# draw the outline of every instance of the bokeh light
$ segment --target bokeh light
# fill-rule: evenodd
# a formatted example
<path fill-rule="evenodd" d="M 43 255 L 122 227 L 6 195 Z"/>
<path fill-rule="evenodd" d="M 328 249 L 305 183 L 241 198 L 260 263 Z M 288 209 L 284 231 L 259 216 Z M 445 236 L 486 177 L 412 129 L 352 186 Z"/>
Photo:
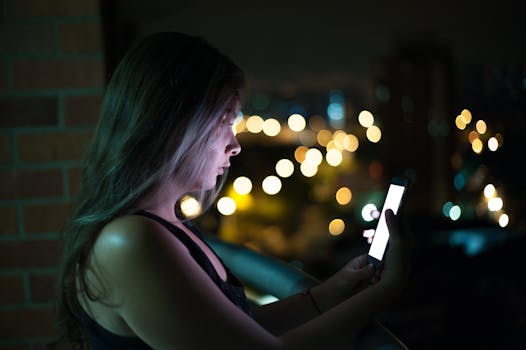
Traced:
<path fill-rule="evenodd" d="M 372 126 L 374 122 L 374 118 L 373 114 L 369 111 L 368 110 L 364 110 L 360 112 L 358 116 L 358 120 L 360 125 L 366 128 L 368 128 Z"/>
<path fill-rule="evenodd" d="M 294 166 L 293 162 L 288 159 L 280 159 L 276 164 L 275 168 L 276 172 L 279 176 L 283 178 L 287 178 L 291 176 L 293 174 L 294 170 Z"/>
<path fill-rule="evenodd" d="M 458 220 L 460 218 L 461 214 L 461 208 L 457 205 L 453 205 L 450 210 L 449 213 L 449 217 L 454 221 Z"/>
<path fill-rule="evenodd" d="M 329 231 L 331 235 L 336 236 L 337 236 L 344 232 L 345 228 L 345 224 L 343 220 L 341 219 L 333 219 L 329 224 Z"/>
<path fill-rule="evenodd" d="M 186 194 L 181 201 L 180 206 L 181 211 L 185 217 L 190 218 L 196 217 L 197 216 L 201 214 L 202 209 L 201 205 L 197 199 L 191 196 L 187 195 Z"/>
<path fill-rule="evenodd" d="M 237 178 L 236 178 L 233 183 L 233 187 L 234 189 L 238 194 L 245 195 L 251 192 L 252 188 L 252 183 L 250 179 L 246 177 L 242 176 L 241 176 Z"/>
<path fill-rule="evenodd" d="M 254 133 L 260 133 L 263 129 L 263 125 L 264 121 L 261 117 L 257 115 L 253 115 L 248 118 L 246 122 L 246 127 L 249 132 Z"/>
<path fill-rule="evenodd" d="M 277 120 L 273 118 L 269 118 L 264 121 L 262 128 L 264 133 L 268 136 L 275 136 L 279 134 L 281 130 L 281 126 L 278 120 Z"/>
<path fill-rule="evenodd" d="M 326 160 L 328 164 L 335 167 L 341 164 L 343 159 L 342 152 L 337 149 L 332 149 L 328 151 L 326 155 Z"/>
<path fill-rule="evenodd" d="M 381 131 L 377 126 L 373 125 L 369 127 L 366 132 L 366 136 L 368 140 L 374 143 L 376 143 L 380 141 L 382 135 Z"/>
<path fill-rule="evenodd" d="M 228 197 L 223 197 L 218 200 L 217 204 L 217 208 L 218 210 L 221 214 L 226 216 L 231 215 L 236 211 L 236 204 L 234 200 L 232 198 Z"/>
<path fill-rule="evenodd" d="M 336 201 L 341 205 L 346 205 L 350 203 L 352 198 L 352 191 L 347 187 L 342 187 L 336 191 Z"/>
<path fill-rule="evenodd" d="M 494 197 L 494 198 L 489 199 L 488 204 L 488 209 L 493 212 L 501 210 L 503 206 L 503 202 L 502 198 L 498 197 Z"/>
<path fill-rule="evenodd" d="M 368 222 L 372 221 L 376 218 L 373 215 L 374 212 L 379 210 L 375 207 L 377 206 L 371 203 L 367 203 L 369 204 L 364 205 L 362 209 L 361 213 L 363 220 L 367 221 Z"/>
<path fill-rule="evenodd" d="M 282 185 L 281 181 L 278 177 L 271 175 L 272 176 L 268 176 L 263 180 L 262 185 L 262 187 L 264 192 L 270 195 L 274 195 L 281 191 Z"/>
<path fill-rule="evenodd" d="M 468 124 L 472 121 L 472 116 L 471 112 L 467 109 L 463 109 L 461 113 L 461 116 L 464 123 L 465 124 L 467 125 Z"/>
<path fill-rule="evenodd" d="M 304 117 L 302 115 L 298 114 L 293 114 L 289 116 L 288 121 L 289 128 L 294 131 L 298 132 L 304 130 L 306 126 L 306 122 Z"/>

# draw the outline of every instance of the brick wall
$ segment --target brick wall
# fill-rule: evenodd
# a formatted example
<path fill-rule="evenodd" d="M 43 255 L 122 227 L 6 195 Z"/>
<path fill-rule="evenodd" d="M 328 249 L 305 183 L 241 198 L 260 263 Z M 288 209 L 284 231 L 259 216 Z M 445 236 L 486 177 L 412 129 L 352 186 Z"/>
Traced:
<path fill-rule="evenodd" d="M 71 207 L 72 199 L 78 187 L 80 160 L 88 142 L 97 118 L 104 82 L 104 68 L 102 50 L 102 27 L 98 0 L 0 0 L 0 263 L 0 350 L 13 349 L 41 349 L 54 336 L 54 281 L 60 250 L 59 231 Z"/>

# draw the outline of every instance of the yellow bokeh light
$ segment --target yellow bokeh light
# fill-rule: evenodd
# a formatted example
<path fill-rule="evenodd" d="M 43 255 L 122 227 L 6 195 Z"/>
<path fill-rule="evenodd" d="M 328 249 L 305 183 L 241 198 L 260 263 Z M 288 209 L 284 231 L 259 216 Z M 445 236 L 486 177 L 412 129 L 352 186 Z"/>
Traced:
<path fill-rule="evenodd" d="M 242 117 L 237 117 L 235 121 L 233 127 L 234 134 L 238 135 L 237 134 L 242 132 L 246 130 L 246 120 Z"/>
<path fill-rule="evenodd" d="M 254 133 L 258 133 L 262 131 L 263 129 L 263 125 L 264 121 L 261 117 L 257 115 L 253 115 L 248 118 L 246 122 L 246 127 L 249 132 Z"/>
<path fill-rule="evenodd" d="M 503 200 L 499 197 L 495 197 L 488 200 L 488 209 L 491 211 L 498 211 L 502 209 L 503 205 Z"/>
<path fill-rule="evenodd" d="M 468 134 L 468 139 L 470 143 L 473 143 L 474 140 L 479 138 L 479 134 L 475 131 L 474 130 L 472 131 Z"/>
<path fill-rule="evenodd" d="M 455 120 L 455 125 L 456 125 L 458 129 L 463 130 L 466 128 L 466 124 L 462 115 L 458 115 Z"/>
<path fill-rule="evenodd" d="M 341 164 L 343 160 L 342 152 L 337 149 L 331 149 L 330 151 L 329 149 L 326 155 L 326 160 L 328 164 L 335 167 Z"/>
<path fill-rule="evenodd" d="M 471 112 L 467 109 L 463 109 L 461 113 L 462 118 L 464 122 L 466 125 L 470 123 L 472 120 L 472 116 Z"/>
<path fill-rule="evenodd" d="M 201 213 L 202 209 L 201 205 L 198 200 L 191 196 L 187 195 L 186 194 L 181 201 L 180 206 L 181 211 L 185 217 L 190 218 L 196 217 L 197 216 Z"/>
<path fill-rule="evenodd" d="M 377 126 L 373 125 L 367 129 L 366 134 L 367 139 L 372 142 L 375 143 L 379 142 L 382 136 L 381 131 Z"/>
<path fill-rule="evenodd" d="M 345 228 L 345 224 L 343 220 L 341 219 L 333 219 L 329 224 L 329 233 L 334 236 L 337 236 L 344 232 Z"/>
<path fill-rule="evenodd" d="M 496 151 L 497 150 L 499 146 L 497 138 L 493 137 L 489 138 L 487 144 L 488 145 L 488 149 L 492 151 Z"/>
<path fill-rule="evenodd" d="M 350 152 L 354 152 L 358 149 L 359 145 L 359 141 L 357 137 L 355 135 L 351 134 L 347 134 L 347 135 L 344 142 L 344 146 L 346 150 Z"/>
<path fill-rule="evenodd" d="M 478 133 L 481 134 L 485 134 L 487 130 L 487 126 L 486 123 L 482 120 L 478 120 L 475 125 L 475 127 Z"/>
<path fill-rule="evenodd" d="M 306 155 L 307 151 L 310 150 L 306 147 L 304 146 L 301 146 L 297 147 L 294 153 L 294 156 L 297 162 L 300 163 L 304 162 Z"/>
<path fill-rule="evenodd" d="M 366 128 L 368 128 L 372 126 L 374 122 L 374 117 L 371 112 L 367 110 L 364 110 L 360 112 L 358 116 L 358 120 L 360 124 L 361 125 Z"/>
<path fill-rule="evenodd" d="M 509 223 L 509 218 L 507 214 L 501 214 L 498 220 L 500 228 L 501 227 L 506 227 Z"/>
<path fill-rule="evenodd" d="M 241 176 L 237 178 L 236 178 L 233 183 L 233 187 L 234 189 L 238 194 L 245 195 L 251 192 L 252 188 L 252 183 L 250 179 L 246 177 L 242 176 Z"/>
<path fill-rule="evenodd" d="M 481 153 L 483 149 L 483 145 L 482 141 L 478 138 L 477 138 L 473 140 L 472 144 L 472 148 L 475 153 L 479 154 Z"/>
<path fill-rule="evenodd" d="M 326 147 L 328 143 L 332 140 L 332 134 L 330 131 L 323 129 L 317 133 L 317 141 L 321 146 Z"/>
<path fill-rule="evenodd" d="M 226 216 L 231 215 L 236 211 L 236 204 L 234 200 L 232 198 L 228 197 L 223 197 L 218 200 L 217 204 L 217 208 L 218 210 L 221 214 Z"/>
<path fill-rule="evenodd" d="M 262 188 L 264 192 L 270 195 L 274 195 L 281 191 L 282 185 L 281 181 L 278 177 L 271 175 L 272 176 L 268 176 L 263 180 L 262 184 Z"/>
<path fill-rule="evenodd" d="M 305 159 L 305 160 L 314 164 L 318 166 L 323 160 L 323 156 L 320 150 L 316 148 L 311 148 L 306 152 Z"/>
<path fill-rule="evenodd" d="M 293 162 L 288 159 L 280 159 L 276 164 L 275 169 L 278 175 L 284 178 L 288 178 L 289 177 L 293 174 L 294 170 L 294 166 Z"/>
<path fill-rule="evenodd" d="M 264 133 L 268 136 L 275 136 L 279 134 L 281 130 L 281 126 L 279 121 L 273 118 L 268 118 L 270 119 L 265 120 L 262 128 Z"/>
<path fill-rule="evenodd" d="M 318 168 L 317 164 L 315 164 L 309 161 L 303 161 L 305 162 L 301 163 L 300 170 L 302 174 L 306 177 L 311 177 L 317 174 Z"/>
<path fill-rule="evenodd" d="M 343 205 L 349 204 L 352 198 L 352 193 L 350 189 L 346 187 L 341 187 L 336 193 L 336 199 L 338 203 L 338 204 Z"/>
<path fill-rule="evenodd" d="M 338 130 L 334 133 L 333 137 L 333 141 L 335 146 L 340 150 L 344 150 L 345 148 L 345 141 L 347 134 L 342 130 Z"/>
<path fill-rule="evenodd" d="M 496 190 L 493 184 L 487 184 L 484 188 L 483 192 L 485 197 L 488 199 L 492 198 L 496 196 Z"/>
<path fill-rule="evenodd" d="M 306 122 L 304 117 L 302 115 L 298 114 L 293 114 L 289 116 L 288 121 L 289 128 L 294 131 L 298 132 L 304 130 L 306 126 Z"/>
<path fill-rule="evenodd" d="M 338 150 L 338 148 L 335 144 L 333 140 L 329 141 L 329 142 L 326 147 L 327 151 L 330 150 L 334 149 Z"/>
<path fill-rule="evenodd" d="M 359 141 L 357 137 L 355 135 L 351 134 L 347 134 L 347 135 L 344 142 L 344 146 L 346 150 L 350 152 L 354 152 L 358 149 L 359 145 Z"/>

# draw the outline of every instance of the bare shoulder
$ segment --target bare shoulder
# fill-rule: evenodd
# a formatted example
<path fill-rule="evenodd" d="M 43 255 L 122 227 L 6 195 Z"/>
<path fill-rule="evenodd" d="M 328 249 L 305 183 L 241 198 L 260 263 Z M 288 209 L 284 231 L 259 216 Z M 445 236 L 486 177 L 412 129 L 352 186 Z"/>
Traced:
<path fill-rule="evenodd" d="M 179 241 L 174 239 L 172 235 L 168 230 L 158 223 L 140 215 L 129 215 L 114 219 L 103 228 L 94 245 L 93 251 L 94 256 L 98 263 L 105 267 L 104 269 L 111 274 L 121 274 L 123 270 L 127 270 L 133 266 L 140 266 L 143 261 L 148 260 L 148 265 L 156 262 L 163 263 L 161 260 L 168 255 L 173 256 L 185 251 L 185 247 L 181 245 Z"/>

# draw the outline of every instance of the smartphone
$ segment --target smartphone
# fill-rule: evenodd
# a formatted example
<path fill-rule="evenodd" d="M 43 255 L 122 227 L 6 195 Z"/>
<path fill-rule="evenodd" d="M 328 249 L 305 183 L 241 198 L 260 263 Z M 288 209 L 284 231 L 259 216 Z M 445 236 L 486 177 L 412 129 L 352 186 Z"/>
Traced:
<path fill-rule="evenodd" d="M 385 201 L 383 205 L 374 235 L 373 240 L 370 246 L 368 254 L 368 261 L 376 267 L 381 265 L 388 242 L 389 238 L 389 232 L 385 217 L 385 211 L 391 208 L 396 215 L 403 202 L 409 183 L 409 179 L 405 177 L 393 177 L 390 182 Z"/>

